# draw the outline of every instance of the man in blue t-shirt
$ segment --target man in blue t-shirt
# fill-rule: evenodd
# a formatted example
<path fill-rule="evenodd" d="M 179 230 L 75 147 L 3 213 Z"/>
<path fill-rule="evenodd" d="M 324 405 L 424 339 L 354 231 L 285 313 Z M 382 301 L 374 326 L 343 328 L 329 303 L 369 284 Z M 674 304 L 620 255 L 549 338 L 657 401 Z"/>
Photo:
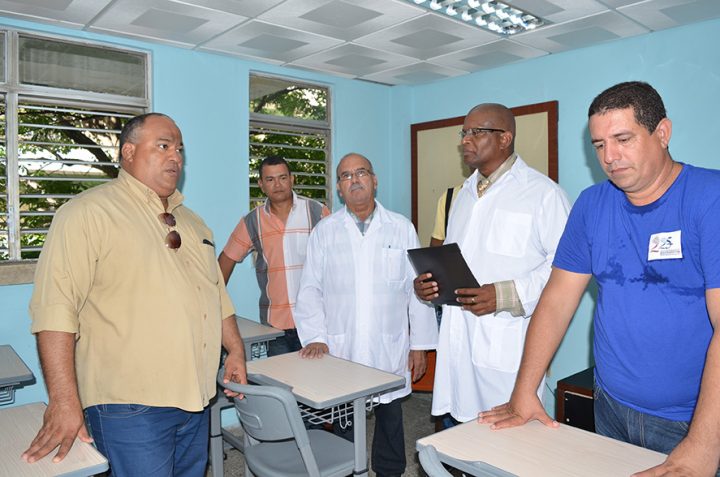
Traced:
<path fill-rule="evenodd" d="M 595 416 L 597 433 L 669 454 L 664 464 L 637 475 L 716 475 L 720 456 L 720 339 L 715 332 L 720 321 L 720 207 L 720 171 L 699 168 L 673 161 L 668 149 L 672 131 L 661 97 L 649 84 L 630 81 L 613 86 L 596 97 L 589 109 L 589 132 L 600 163 L 610 180 L 584 190 L 574 205 L 554 260 L 552 273 L 529 327 L 519 375 L 510 402 L 479 414 L 479 421 L 497 428 L 512 427 L 536 418 L 549 426 L 558 426 L 546 413 L 535 392 L 567 328 L 590 278 L 595 277 L 599 290 L 594 318 L 594 355 L 596 363 Z"/>

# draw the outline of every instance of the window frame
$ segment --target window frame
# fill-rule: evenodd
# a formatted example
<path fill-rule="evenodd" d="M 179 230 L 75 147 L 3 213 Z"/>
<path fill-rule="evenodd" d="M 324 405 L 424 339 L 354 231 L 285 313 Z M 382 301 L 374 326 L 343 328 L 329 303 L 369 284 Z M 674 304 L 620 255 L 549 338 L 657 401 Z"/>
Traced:
<path fill-rule="evenodd" d="M 325 200 L 321 200 L 331 211 L 334 197 L 332 162 L 332 140 L 333 136 L 332 123 L 332 90 L 331 85 L 319 82 L 315 83 L 287 76 L 273 75 L 250 70 L 248 78 L 248 92 L 253 77 L 281 80 L 300 87 L 319 88 L 326 90 L 326 120 L 314 120 L 258 113 L 250 111 L 248 125 L 248 192 L 249 210 L 253 210 L 257 206 L 263 203 L 264 199 L 252 199 L 251 189 L 259 187 L 253 181 L 253 176 L 259 171 L 250 168 L 251 151 L 252 145 L 250 139 L 253 131 L 262 128 L 272 128 L 283 132 L 316 135 L 321 134 L 325 136 L 325 167 L 326 195 Z M 301 189 L 304 187 L 296 185 L 292 190 Z M 248 93 L 248 106 L 252 99 Z M 292 159 L 285 158 L 291 163 Z"/>
<path fill-rule="evenodd" d="M 0 52 L 4 58 L 4 82 L 0 81 L 0 95 L 5 101 L 5 139 L 7 182 L 6 188 L 7 196 L 7 224 L 9 259 L 0 261 L 0 285 L 31 283 L 33 278 L 36 259 L 20 259 L 20 245 L 21 235 L 18 206 L 20 202 L 19 179 L 19 163 L 18 108 L 21 103 L 31 103 L 41 105 L 88 109 L 121 114 L 140 114 L 151 110 L 152 100 L 152 55 L 150 51 L 129 47 L 122 47 L 98 41 L 93 41 L 6 27 L 2 27 L 0 33 L 4 38 L 4 50 Z M 80 45 L 140 55 L 145 58 L 145 85 L 144 98 L 44 86 L 21 84 L 19 80 L 19 42 L 20 36 Z"/>

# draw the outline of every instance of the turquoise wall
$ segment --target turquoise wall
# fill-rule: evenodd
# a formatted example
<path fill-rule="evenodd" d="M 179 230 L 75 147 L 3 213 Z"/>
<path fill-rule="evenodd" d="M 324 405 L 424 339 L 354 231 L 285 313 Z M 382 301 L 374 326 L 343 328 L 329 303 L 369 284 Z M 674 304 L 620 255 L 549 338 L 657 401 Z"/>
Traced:
<path fill-rule="evenodd" d="M 379 179 L 379 200 L 391 209 L 410 215 L 410 124 L 462 115 L 476 103 L 491 101 L 513 106 L 554 100 L 559 100 L 559 157 L 560 183 L 573 201 L 582 189 L 604 178 L 589 146 L 586 111 L 593 96 L 616 82 L 635 79 L 648 81 L 660 91 L 675 127 L 670 149 L 677 160 L 715 168 L 718 160 L 706 153 L 718 131 L 715 110 L 720 104 L 720 54 L 714 45 L 720 43 L 720 20 L 648 34 L 603 45 L 524 61 L 519 64 L 421 86 L 388 87 L 209 54 L 0 18 L 0 25 L 109 42 L 150 51 L 153 59 L 153 109 L 173 115 L 183 132 L 188 155 L 183 189 L 189 205 L 203 217 L 215 232 L 217 245 L 222 246 L 239 218 L 248 210 L 247 174 L 248 72 L 253 71 L 289 76 L 326 84 L 332 89 L 333 163 L 346 152 L 357 151 L 373 160 Z M 17 403 L 46 400 L 27 314 L 31 285 L 0 287 L 3 312 L 0 321 L 0 343 L 11 343 L 38 377 L 38 384 L 18 390 Z M 552 365 L 549 385 L 553 390 L 557 379 L 587 367 L 591 362 L 590 336 L 594 294 L 588 291 Z M 239 265 L 228 288 L 240 315 L 257 318 L 257 289 L 251 266 L 247 263 Z"/>

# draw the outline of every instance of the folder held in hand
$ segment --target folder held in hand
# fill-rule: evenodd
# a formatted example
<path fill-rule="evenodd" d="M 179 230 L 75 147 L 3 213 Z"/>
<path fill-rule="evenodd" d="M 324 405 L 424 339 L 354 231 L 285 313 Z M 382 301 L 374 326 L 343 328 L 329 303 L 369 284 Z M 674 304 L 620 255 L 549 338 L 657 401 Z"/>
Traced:
<path fill-rule="evenodd" d="M 456 242 L 436 247 L 427 247 L 408 250 L 408 257 L 417 274 L 431 273 L 433 276 L 431 280 L 438 283 L 439 296 L 431 301 L 434 305 L 446 305 L 461 306 L 454 291 L 460 288 L 476 288 L 480 286 L 469 268 Z"/>

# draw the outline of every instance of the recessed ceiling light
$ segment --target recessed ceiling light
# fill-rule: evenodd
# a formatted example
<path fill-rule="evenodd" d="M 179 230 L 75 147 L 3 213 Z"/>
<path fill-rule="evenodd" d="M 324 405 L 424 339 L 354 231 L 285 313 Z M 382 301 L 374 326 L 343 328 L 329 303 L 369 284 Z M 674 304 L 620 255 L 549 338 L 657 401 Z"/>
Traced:
<path fill-rule="evenodd" d="M 411 3 L 417 4 L 435 13 L 442 14 L 454 19 L 503 35 L 509 35 L 533 29 L 548 24 L 548 22 L 539 17 L 500 1 L 494 0 L 432 0 L 426 4 L 426 0 L 405 0 Z"/>

